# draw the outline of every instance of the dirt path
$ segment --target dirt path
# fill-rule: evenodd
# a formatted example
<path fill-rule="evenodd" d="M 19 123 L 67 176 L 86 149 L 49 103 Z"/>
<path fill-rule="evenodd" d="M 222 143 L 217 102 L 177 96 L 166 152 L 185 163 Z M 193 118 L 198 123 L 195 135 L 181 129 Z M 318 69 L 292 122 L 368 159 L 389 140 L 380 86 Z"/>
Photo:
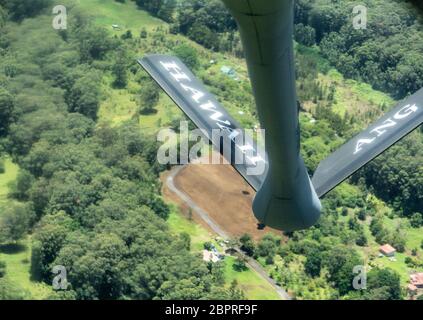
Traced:
<path fill-rule="evenodd" d="M 175 181 L 177 177 L 187 166 L 179 166 L 173 168 L 169 174 L 166 179 L 166 184 L 170 191 L 176 195 L 188 206 L 199 216 L 201 220 L 205 222 L 210 229 L 220 237 L 224 239 L 230 239 L 226 231 L 225 231 L 210 217 L 209 213 L 199 206 L 196 202 L 192 200 L 190 196 L 180 189 L 175 185 Z M 267 271 L 263 269 L 259 263 L 253 259 L 245 255 L 239 248 L 235 248 L 239 254 L 243 256 L 247 261 L 248 266 L 255 271 L 272 286 L 283 300 L 290 300 L 291 298 L 285 290 L 276 284 L 274 280 L 268 276 Z"/>

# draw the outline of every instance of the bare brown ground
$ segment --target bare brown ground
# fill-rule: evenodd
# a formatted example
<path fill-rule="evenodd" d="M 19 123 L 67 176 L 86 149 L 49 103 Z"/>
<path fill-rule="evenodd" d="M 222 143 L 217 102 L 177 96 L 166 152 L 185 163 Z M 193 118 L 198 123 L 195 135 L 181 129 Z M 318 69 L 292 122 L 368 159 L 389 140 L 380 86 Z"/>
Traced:
<path fill-rule="evenodd" d="M 254 216 L 251 207 L 255 192 L 230 165 L 209 165 L 191 164 L 182 170 L 175 178 L 175 185 L 178 189 L 186 194 L 198 205 L 205 210 L 214 221 L 228 234 L 233 237 L 239 237 L 246 233 L 250 234 L 255 240 L 259 240 L 267 233 L 271 232 L 280 235 L 282 234 L 278 231 L 267 228 L 264 230 L 257 230 L 257 224 L 258 222 Z M 163 192 L 165 198 L 178 204 L 185 215 L 188 215 L 189 209 L 180 199 L 167 188 L 166 183 L 167 173 L 161 177 L 164 185 Z M 193 219 L 197 222 L 210 229 L 205 222 L 194 214 Z"/>

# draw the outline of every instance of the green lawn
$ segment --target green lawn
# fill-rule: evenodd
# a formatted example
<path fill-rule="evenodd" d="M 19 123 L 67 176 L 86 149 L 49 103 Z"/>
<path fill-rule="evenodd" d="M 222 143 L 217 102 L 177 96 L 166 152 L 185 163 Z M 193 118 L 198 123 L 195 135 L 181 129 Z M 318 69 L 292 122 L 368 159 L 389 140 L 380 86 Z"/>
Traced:
<path fill-rule="evenodd" d="M 233 267 L 236 260 L 234 257 L 229 257 L 229 256 L 225 258 L 225 271 L 226 281 L 229 286 L 235 279 L 238 282 L 239 286 L 244 292 L 246 296 L 249 300 L 280 300 L 280 298 L 271 285 L 266 282 L 263 278 L 255 272 L 249 269 L 241 272 L 236 271 Z"/>
<path fill-rule="evenodd" d="M 406 254 L 401 253 L 397 253 L 395 256 L 395 261 L 392 261 L 387 257 L 378 258 L 374 261 L 376 265 L 380 267 L 381 268 L 389 268 L 397 272 L 400 276 L 402 285 L 405 286 L 409 283 L 410 279 L 409 276 L 412 270 L 406 265 L 405 261 L 404 261 L 407 256 Z"/>
<path fill-rule="evenodd" d="M 171 213 L 168 219 L 168 224 L 173 232 L 177 234 L 186 233 L 190 235 L 191 239 L 191 247 L 194 252 L 200 252 L 203 248 L 204 243 L 213 240 L 213 236 L 210 232 L 200 225 L 186 218 L 179 213 L 178 208 L 174 205 L 170 204 L 171 208 Z"/>
<path fill-rule="evenodd" d="M 420 247 L 423 242 L 423 227 L 419 227 L 421 228 L 411 228 L 407 229 L 407 240 L 406 244 L 407 248 L 411 249 L 411 250 L 415 248 L 420 248 Z"/>

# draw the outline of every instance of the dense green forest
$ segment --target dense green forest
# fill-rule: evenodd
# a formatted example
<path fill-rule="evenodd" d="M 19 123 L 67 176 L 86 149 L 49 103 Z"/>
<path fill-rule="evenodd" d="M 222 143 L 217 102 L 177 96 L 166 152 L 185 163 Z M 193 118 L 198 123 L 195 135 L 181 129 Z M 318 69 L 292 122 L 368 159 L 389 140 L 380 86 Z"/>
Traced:
<path fill-rule="evenodd" d="M 66 265 L 71 271 L 68 278 L 73 288 L 64 294 L 66 298 L 89 299 L 164 299 L 237 298 L 241 295 L 236 289 L 226 290 L 221 288 L 222 282 L 218 269 L 212 269 L 189 252 L 190 245 L 185 236 L 176 237 L 171 235 L 165 222 L 170 211 L 160 197 L 160 186 L 157 179 L 160 168 L 155 163 L 156 148 L 154 139 L 141 134 L 136 121 L 130 121 L 120 128 L 96 126 L 95 122 L 101 97 L 100 86 L 103 74 L 109 70 L 118 74 L 120 57 L 114 50 L 128 51 L 123 40 L 113 38 L 104 30 L 93 25 L 83 13 L 74 10 L 69 30 L 59 33 L 45 28 L 46 33 L 31 32 L 33 25 L 43 20 L 24 21 L 25 35 L 15 33 L 6 26 L 2 26 L 1 39 L 2 48 L 0 101 L 2 148 L 22 167 L 10 196 L 26 204 L 10 206 L 1 214 L 1 243 L 12 243 L 32 229 L 33 248 L 31 266 L 33 276 L 50 284 L 52 265 Z M 12 19 L 24 19 L 48 5 L 49 1 L 30 2 L 31 6 L 15 7 L 15 1 L 1 1 Z M 14 289 L 2 288 L 1 296 L 13 295 Z"/>
<path fill-rule="evenodd" d="M 421 56 L 423 48 L 423 32 L 419 12 L 413 8 L 411 4 L 400 0 L 381 1 L 369 0 L 359 3 L 366 6 L 368 11 L 368 22 L 367 29 L 357 30 L 352 27 L 353 9 L 358 3 L 352 0 L 297 0 L 295 6 L 296 40 L 306 46 L 318 45 L 323 55 L 344 75 L 370 83 L 377 89 L 388 92 L 399 100 L 423 87 L 423 66 Z M 235 22 L 219 0 L 197 0 L 183 1 L 177 6 L 177 0 L 161 1 L 135 0 L 140 7 L 169 22 L 173 22 L 173 31 L 183 33 L 193 40 L 211 49 L 242 54 L 237 34 Z"/>
<path fill-rule="evenodd" d="M 51 299 L 244 299 L 236 283 L 226 283 L 221 265 L 205 264 L 191 249 L 191 239 L 187 233 L 174 234 L 167 223 L 171 211 L 160 195 L 159 173 L 167 168 L 157 165 L 155 131 L 163 125 L 175 126 L 182 117 L 178 114 L 161 118 L 144 130 L 143 115 L 154 115 L 163 101 L 160 91 L 134 63 L 136 57 L 149 52 L 173 53 L 184 60 L 231 111 L 244 110 L 246 115 L 237 117 L 244 126 L 251 127 L 258 122 L 245 66 L 236 71 L 246 78 L 239 83 L 220 74 L 209 62 L 214 56 L 234 66 L 241 63 L 242 51 L 235 23 L 219 0 L 163 1 L 135 0 L 137 6 L 167 23 L 162 26 L 125 29 L 117 34 L 97 25 L 92 17 L 77 2 L 69 1 L 69 29 L 57 31 L 51 28 L 51 0 L 26 1 L 0 0 L 0 175 L 4 169 L 3 156 L 8 155 L 20 168 L 15 182 L 10 185 L 8 206 L 0 206 L 0 244 L 14 244 L 31 235 L 31 275 L 34 280 L 51 284 L 52 266 L 67 265 L 71 286 L 68 291 L 51 293 Z M 295 298 L 400 299 L 405 297 L 403 285 L 409 275 L 375 264 L 375 258 L 367 254 L 369 248 L 390 242 L 402 255 L 411 269 L 422 269 L 423 244 L 414 240 L 414 235 L 421 233 L 423 222 L 423 141 L 421 131 L 414 133 L 353 177 L 350 181 L 335 190 L 324 199 L 325 212 L 319 224 L 307 231 L 265 237 L 256 244 L 248 234 L 237 240 L 245 252 L 259 261 L 278 283 L 287 287 Z M 348 0 L 301 0 L 296 2 L 296 31 L 297 83 L 301 107 L 302 151 L 311 174 L 328 154 L 393 104 L 423 86 L 423 31 L 420 13 L 406 1 L 364 1 L 369 7 L 369 30 L 354 30 L 350 25 L 353 2 Z M 356 98 L 362 93 L 352 94 L 364 111 L 339 108 L 343 84 L 352 84 L 341 77 L 369 83 L 373 88 L 388 93 L 392 98 L 381 98 L 373 92 L 370 98 Z M 102 106 L 115 95 L 129 94 L 133 108 L 119 123 L 108 123 Z M 375 266 L 369 273 L 368 290 L 361 292 L 352 289 L 351 268 L 371 262 Z M 8 265 L 0 261 L 0 299 L 24 297 L 16 284 L 8 281 Z M 130 1 L 119 0 L 124 6 Z M 334 75 L 333 67 L 341 73 Z"/>

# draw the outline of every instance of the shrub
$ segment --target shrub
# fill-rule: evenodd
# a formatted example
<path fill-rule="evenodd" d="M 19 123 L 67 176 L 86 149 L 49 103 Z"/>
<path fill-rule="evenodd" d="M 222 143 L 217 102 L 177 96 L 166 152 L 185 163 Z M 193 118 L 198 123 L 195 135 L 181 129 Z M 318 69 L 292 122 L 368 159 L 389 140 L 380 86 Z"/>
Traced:
<path fill-rule="evenodd" d="M 5 262 L 1 261 L 0 262 L 0 278 L 3 278 L 6 274 L 6 266 Z"/>

